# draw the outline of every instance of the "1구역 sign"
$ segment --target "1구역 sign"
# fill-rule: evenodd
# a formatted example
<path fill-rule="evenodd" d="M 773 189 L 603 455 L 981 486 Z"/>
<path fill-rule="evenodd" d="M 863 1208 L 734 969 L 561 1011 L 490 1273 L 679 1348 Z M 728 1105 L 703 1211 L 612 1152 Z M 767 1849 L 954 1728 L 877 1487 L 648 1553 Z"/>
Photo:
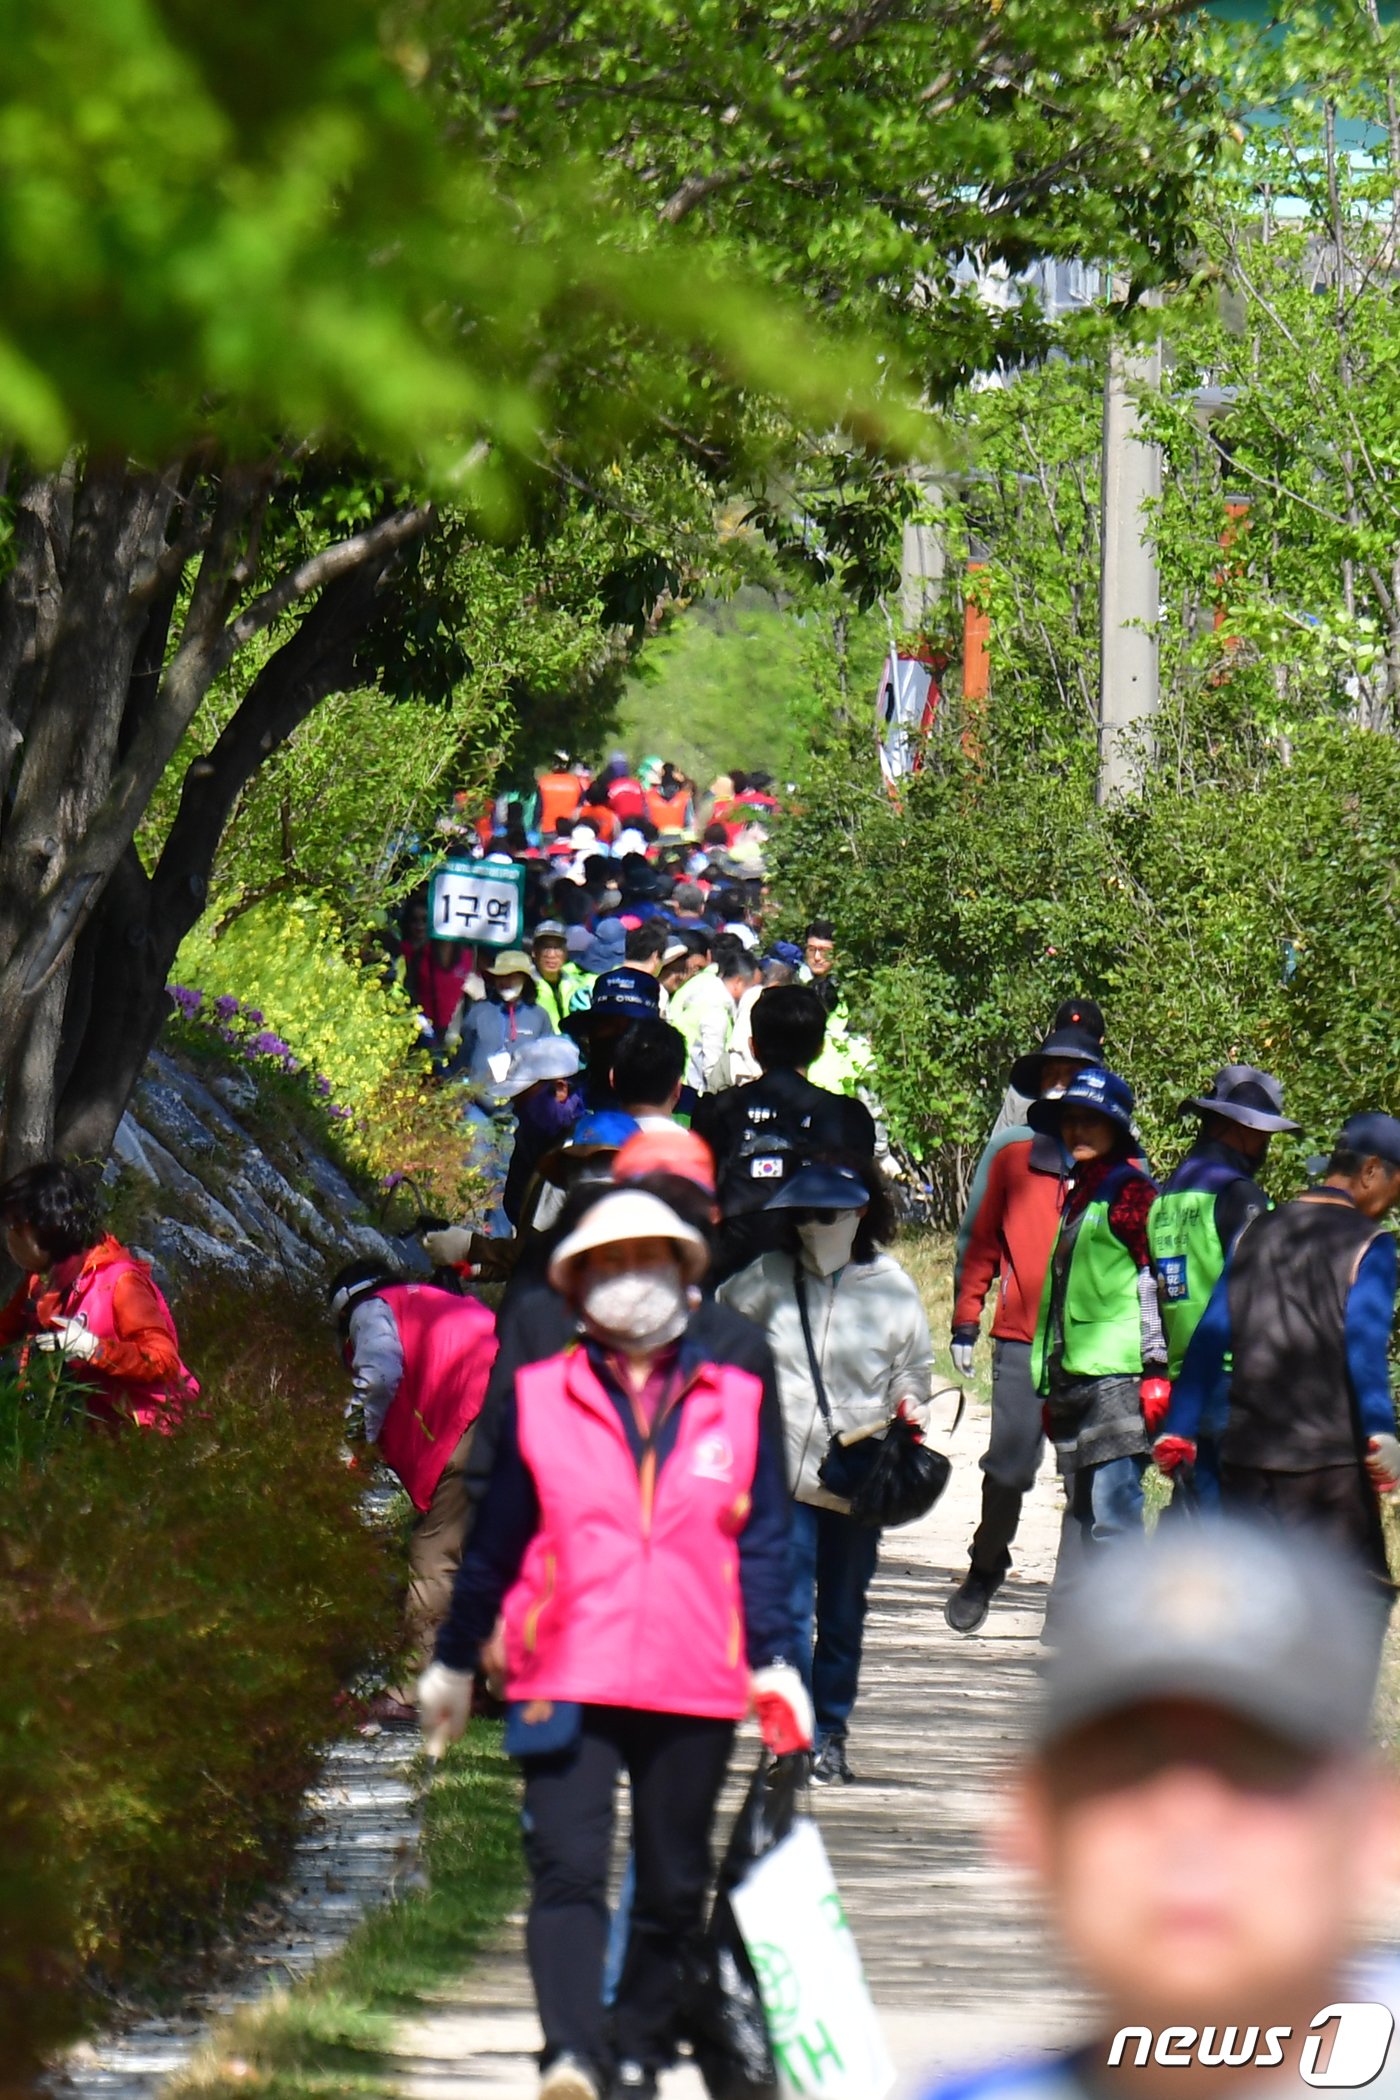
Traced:
<path fill-rule="evenodd" d="M 518 944 L 522 932 L 524 871 L 519 865 L 502 862 L 448 862 L 434 873 L 430 887 L 430 927 L 433 938 L 506 948 Z"/>

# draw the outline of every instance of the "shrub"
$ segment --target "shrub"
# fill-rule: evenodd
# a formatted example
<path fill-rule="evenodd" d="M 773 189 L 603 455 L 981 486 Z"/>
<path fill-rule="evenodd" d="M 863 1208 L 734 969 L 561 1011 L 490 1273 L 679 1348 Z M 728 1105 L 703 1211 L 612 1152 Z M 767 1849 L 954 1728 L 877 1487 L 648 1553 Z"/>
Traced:
<path fill-rule="evenodd" d="M 390 1649 L 396 1616 L 382 1545 L 364 1524 L 340 1451 L 342 1381 L 327 1331 L 307 1308 L 239 1295 L 206 1303 L 181 1338 L 204 1383 L 204 1403 L 176 1436 L 104 1436 L 74 1422 L 37 1436 L 14 1422 L 31 1400 L 13 1377 L 0 1390 L 0 1887 L 0 2061 L 22 2066 L 84 2024 L 83 1971 L 127 1981 L 174 1951 L 191 1951 L 242 1905 L 286 1851 L 318 1746 L 337 1731 L 337 1694 L 348 1677 Z"/>

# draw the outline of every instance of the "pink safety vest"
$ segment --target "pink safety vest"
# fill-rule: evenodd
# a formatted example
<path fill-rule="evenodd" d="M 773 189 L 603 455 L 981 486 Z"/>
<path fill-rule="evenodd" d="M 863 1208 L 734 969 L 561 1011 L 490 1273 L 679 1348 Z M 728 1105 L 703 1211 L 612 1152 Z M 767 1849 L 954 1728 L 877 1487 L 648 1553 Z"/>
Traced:
<path fill-rule="evenodd" d="M 454 1448 L 482 1408 L 497 1346 L 494 1314 L 479 1301 L 427 1283 L 391 1284 L 378 1293 L 395 1318 L 404 1362 L 403 1376 L 377 1440 L 379 1453 L 400 1479 L 416 1509 L 425 1512 Z"/>
<path fill-rule="evenodd" d="M 168 1435 L 181 1421 L 186 1401 L 199 1396 L 199 1383 L 182 1363 L 178 1381 L 170 1385 L 122 1380 L 92 1364 L 71 1363 L 70 1373 L 92 1391 L 95 1416 L 114 1426 L 124 1419 Z M 146 1264 L 123 1251 L 82 1270 L 65 1296 L 63 1317 L 82 1317 L 89 1331 L 103 1340 L 119 1341 L 114 1304 L 116 1287 L 122 1277 L 137 1271 L 148 1281 L 172 1340 L 178 1340 L 173 1316 Z"/>
<path fill-rule="evenodd" d="M 726 1719 L 741 1719 L 749 1704 L 738 1541 L 748 1517 L 758 1448 L 761 1381 L 733 1365 L 704 1364 L 676 1402 L 681 1415 L 674 1446 L 655 1476 L 650 1501 L 618 1413 L 578 1346 L 517 1373 L 519 1443 L 539 1496 L 540 1525 L 505 1603 L 508 1695 L 513 1698 L 559 1700 Z"/>

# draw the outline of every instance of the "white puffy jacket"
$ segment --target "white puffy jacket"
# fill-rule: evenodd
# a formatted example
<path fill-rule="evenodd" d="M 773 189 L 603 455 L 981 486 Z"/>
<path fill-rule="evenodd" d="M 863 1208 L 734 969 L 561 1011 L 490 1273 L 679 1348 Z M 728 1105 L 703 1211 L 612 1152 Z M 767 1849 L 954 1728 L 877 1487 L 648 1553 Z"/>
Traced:
<path fill-rule="evenodd" d="M 932 1397 L 932 1341 L 918 1288 L 890 1255 L 879 1253 L 869 1262 L 852 1262 L 828 1278 L 804 1268 L 812 1336 L 835 1433 L 883 1427 L 892 1419 L 902 1399 L 913 1403 L 910 1411 L 921 1424 L 927 1423 Z M 841 1511 L 849 1506 L 820 1487 L 817 1475 L 831 1437 L 817 1403 L 794 1285 L 794 1256 L 783 1251 L 765 1254 L 720 1286 L 718 1298 L 762 1327 L 775 1359 L 786 1437 L 789 1482 L 796 1500 Z M 957 1391 L 940 1383 L 938 1393 Z"/>

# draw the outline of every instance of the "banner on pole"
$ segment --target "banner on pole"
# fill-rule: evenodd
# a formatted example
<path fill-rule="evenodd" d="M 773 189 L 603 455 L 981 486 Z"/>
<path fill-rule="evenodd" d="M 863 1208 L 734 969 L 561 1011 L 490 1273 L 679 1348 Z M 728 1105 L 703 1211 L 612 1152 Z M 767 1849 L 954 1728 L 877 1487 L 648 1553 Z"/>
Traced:
<path fill-rule="evenodd" d="M 882 773 L 887 788 L 894 794 L 899 782 L 922 769 L 922 740 L 932 726 L 941 694 L 940 677 L 948 659 L 942 655 L 910 656 L 891 651 L 884 664 L 876 704 L 876 726 Z"/>

